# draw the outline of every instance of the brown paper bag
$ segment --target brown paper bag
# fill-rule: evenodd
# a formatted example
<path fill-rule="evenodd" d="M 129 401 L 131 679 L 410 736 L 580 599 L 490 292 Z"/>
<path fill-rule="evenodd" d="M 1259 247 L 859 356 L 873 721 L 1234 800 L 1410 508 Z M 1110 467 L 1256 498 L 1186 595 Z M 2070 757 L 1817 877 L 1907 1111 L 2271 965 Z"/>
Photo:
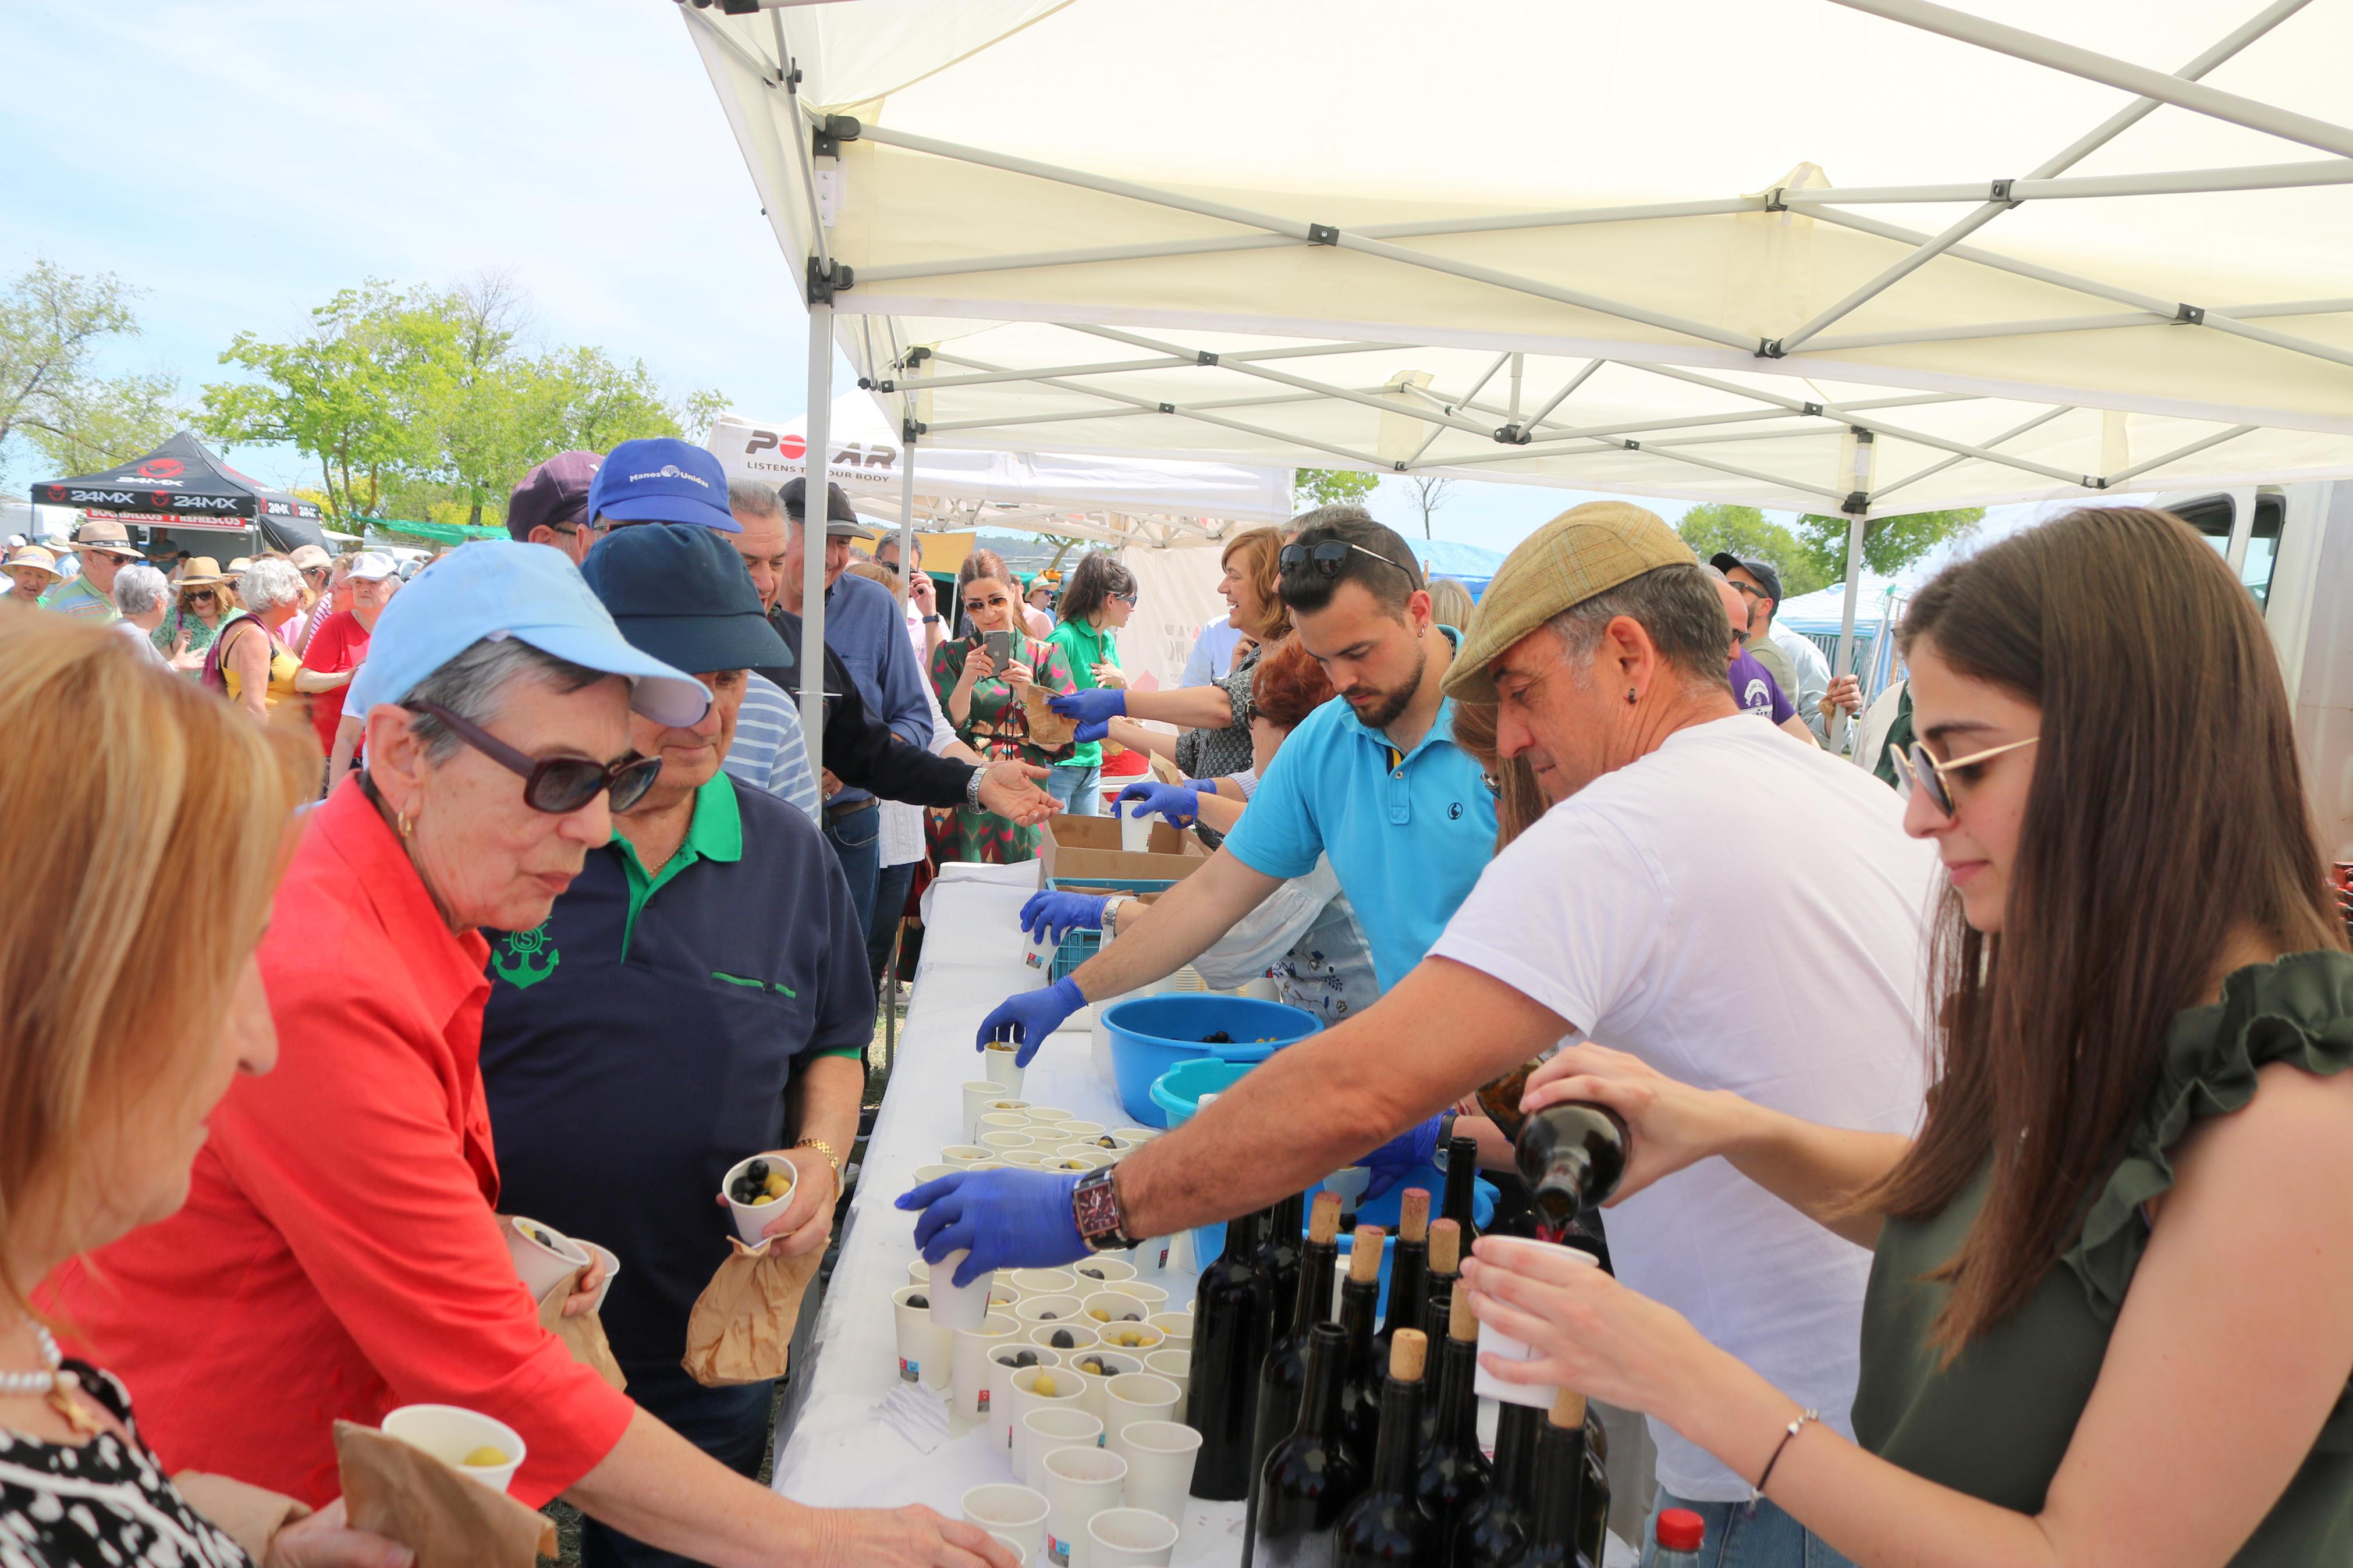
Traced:
<path fill-rule="evenodd" d="M 333 1426 L 342 1487 L 351 1526 L 397 1541 L 416 1552 L 416 1568 L 535 1568 L 537 1557 L 556 1557 L 558 1546 L 554 1521 L 505 1494 L 493 1491 L 425 1452 L 375 1429 L 339 1420 Z"/>
<path fill-rule="evenodd" d="M 1160 783 L 1175 784 L 1185 783 L 1185 776 L 1181 768 L 1172 760 L 1157 753 L 1148 753 L 1147 757 L 1149 769 L 1154 779 Z"/>
<path fill-rule="evenodd" d="M 1077 721 L 1056 712 L 1050 707 L 1048 700 L 1055 694 L 1035 684 L 1023 688 L 1023 705 L 1031 742 L 1048 752 L 1061 752 L 1074 742 Z"/>
<path fill-rule="evenodd" d="M 174 1485 L 195 1510 L 236 1542 L 257 1563 L 268 1560 L 269 1542 L 282 1527 L 310 1516 L 312 1510 L 299 1500 L 229 1478 L 195 1470 L 184 1470 L 172 1477 Z"/>
<path fill-rule="evenodd" d="M 561 1310 L 574 1289 L 580 1274 L 576 1272 L 557 1283 L 538 1304 L 538 1321 L 565 1342 L 575 1360 L 596 1372 L 616 1390 L 626 1390 L 627 1381 L 611 1350 L 596 1311 L 566 1318 Z"/>
<path fill-rule="evenodd" d="M 822 1260 L 820 1251 L 786 1258 L 773 1239 L 753 1248 L 730 1237 L 731 1254 L 691 1309 L 683 1366 L 700 1384 L 718 1387 L 770 1380 L 784 1375 L 804 1293 Z"/>

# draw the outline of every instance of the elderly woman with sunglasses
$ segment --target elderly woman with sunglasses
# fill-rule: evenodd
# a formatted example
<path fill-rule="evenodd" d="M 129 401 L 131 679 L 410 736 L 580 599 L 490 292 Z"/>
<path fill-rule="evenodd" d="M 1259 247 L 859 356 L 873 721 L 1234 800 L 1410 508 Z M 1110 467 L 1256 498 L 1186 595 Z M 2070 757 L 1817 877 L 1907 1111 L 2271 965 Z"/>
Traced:
<path fill-rule="evenodd" d="M 191 557 L 180 580 L 176 602 L 152 636 L 156 647 L 185 673 L 199 672 L 215 638 L 235 608 L 227 592 L 227 580 L 213 557 Z"/>
<path fill-rule="evenodd" d="M 636 1539 L 711 1563 L 1009 1563 L 976 1530 L 915 1510 L 830 1512 L 793 1503 L 712 1461 L 581 1363 L 545 1329 L 510 1258 L 497 1212 L 499 1176 L 478 1057 L 489 984 L 482 929 L 533 931 L 660 769 L 629 749 L 631 710 L 670 726 L 697 724 L 711 700 L 702 683 L 631 647 L 561 552 L 500 540 L 467 544 L 387 605 L 353 694 L 365 710 L 368 764 L 307 818 L 277 896 L 259 962 L 281 1049 L 272 1075 L 238 1083 L 216 1110 L 185 1207 L 63 1272 L 55 1304 L 141 1394 L 142 1426 L 172 1460 L 322 1502 L 338 1490 L 332 1421 L 370 1423 L 406 1403 L 454 1404 L 500 1418 L 523 1436 L 527 1452 L 511 1490 L 532 1507 L 558 1496 Z M 602 1281 L 591 1268 L 562 1310 L 585 1310 Z"/>

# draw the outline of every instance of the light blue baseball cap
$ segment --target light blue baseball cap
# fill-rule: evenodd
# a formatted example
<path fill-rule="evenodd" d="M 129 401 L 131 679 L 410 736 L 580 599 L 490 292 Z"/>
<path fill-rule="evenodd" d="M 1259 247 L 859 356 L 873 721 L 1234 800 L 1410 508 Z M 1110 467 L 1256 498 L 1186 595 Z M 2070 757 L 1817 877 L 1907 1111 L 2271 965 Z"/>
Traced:
<path fill-rule="evenodd" d="M 377 622 L 364 659 L 352 683 L 347 710 L 399 702 L 427 677 L 479 640 L 512 637 L 557 658 L 629 680 L 632 710 L 665 726 L 686 727 L 702 721 L 712 697 L 700 680 L 638 650 L 624 637 L 567 555 L 552 546 L 484 539 L 467 543 L 418 573 L 395 595 Z"/>

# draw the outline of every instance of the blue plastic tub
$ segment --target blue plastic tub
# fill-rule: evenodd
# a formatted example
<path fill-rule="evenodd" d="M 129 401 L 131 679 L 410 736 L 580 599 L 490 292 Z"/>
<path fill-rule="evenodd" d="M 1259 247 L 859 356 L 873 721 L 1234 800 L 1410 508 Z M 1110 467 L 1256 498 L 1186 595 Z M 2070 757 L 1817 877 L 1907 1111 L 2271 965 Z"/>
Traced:
<path fill-rule="evenodd" d="M 1190 993 L 1170 993 L 1118 1003 L 1103 1015 L 1123 1107 L 1141 1125 L 1162 1129 L 1169 1125 L 1166 1110 L 1152 1099 L 1152 1085 L 1172 1068 L 1205 1058 L 1250 1065 L 1320 1030 L 1320 1020 L 1303 1010 L 1259 999 Z M 1221 1031 L 1236 1043 L 1209 1045 L 1203 1037 Z"/>
<path fill-rule="evenodd" d="M 1167 1128 L 1180 1127 L 1197 1111 L 1201 1095 L 1221 1093 L 1249 1073 L 1256 1064 L 1206 1058 L 1179 1064 L 1160 1076 L 1152 1085 L 1149 1098 L 1165 1114 Z M 1198 1268 L 1223 1252 L 1225 1225 L 1221 1223 L 1194 1228 L 1192 1235 Z"/>

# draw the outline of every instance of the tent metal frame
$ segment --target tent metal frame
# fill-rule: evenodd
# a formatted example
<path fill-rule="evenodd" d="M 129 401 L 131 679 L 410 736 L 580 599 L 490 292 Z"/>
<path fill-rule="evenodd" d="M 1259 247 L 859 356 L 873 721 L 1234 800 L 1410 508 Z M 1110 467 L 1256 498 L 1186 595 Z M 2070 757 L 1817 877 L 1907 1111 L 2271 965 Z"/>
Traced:
<path fill-rule="evenodd" d="M 1962 461 L 1978 461 L 2096 494 L 2263 427 L 2199 410 L 2178 416 L 2222 426 L 2163 454 L 2098 474 L 2075 473 L 2002 448 L 2019 437 L 2094 404 L 1990 394 L 1939 393 L 1836 403 L 1724 380 L 1692 367 L 1852 382 L 1857 368 L 1830 356 L 1862 347 L 2083 331 L 2208 331 L 2348 368 L 2353 351 L 2257 322 L 2353 310 L 2353 298 L 2221 304 L 2172 300 L 1964 243 L 2025 203 L 2353 184 L 2353 130 L 2204 85 L 2200 79 L 2312 2 L 2274 0 L 2172 73 L 2160 72 L 1921 0 L 1835 0 L 1831 3 L 2133 93 L 2135 100 L 2025 175 L 1969 183 L 1836 189 L 1785 187 L 1719 198 L 1339 227 L 823 113 L 806 102 L 776 0 L 765 0 L 776 56 L 767 59 L 692 6 L 681 6 L 687 24 L 789 100 L 794 161 L 814 254 L 800 258 L 810 319 L 809 447 L 825 448 L 836 308 L 864 317 L 862 385 L 896 404 L 908 439 L 953 432 L 1035 430 L 1067 422 L 1155 414 L 1276 443 L 1306 462 L 1332 460 L 1373 472 L 1451 471 L 1616 447 L 1754 482 L 1771 505 L 1792 491 L 1851 516 L 1840 667 L 1850 659 L 1865 526 L 1884 499 Z M 1459 395 L 1406 384 L 1365 387 L 1314 377 L 1278 363 L 1411 349 L 1412 344 L 1341 340 L 1227 351 L 1097 321 L 1053 320 L 1071 335 L 1148 354 L 1023 367 L 898 343 L 899 317 L 932 304 L 881 286 L 984 272 L 1220 254 L 1320 245 L 1650 327 L 1679 342 L 1616 343 L 1584 354 L 1535 342 L 1508 343 Z M 1454 235 L 1788 210 L 1907 247 L 1901 258 L 1796 330 L 1768 339 L 1415 247 L 1402 241 Z M 818 151 L 851 139 L 1079 188 L 1230 225 L 1240 233 L 1206 237 L 845 268 L 830 254 L 818 190 Z M 1937 258 L 1948 256 L 2126 308 L 2116 312 L 1831 336 L 1829 330 Z M 2322 160 L 2112 176 L 2067 176 L 2067 170 L 2167 104 L 2329 153 Z M 1734 406 L 1671 419 L 1577 425 L 1563 410 L 1602 371 L 1671 379 L 1723 395 Z M 1395 458 L 1236 417 L 1236 412 L 1294 403 L 1352 404 L 1430 427 L 1409 457 Z M 1980 441 L 1966 441 L 1883 417 L 1882 411 L 1922 403 L 2046 404 L 2046 407 Z M 1018 384 L 1063 396 L 1037 413 L 924 424 L 916 416 L 923 394 L 986 384 Z M 1236 378 L 1270 388 L 1258 396 L 1145 397 L 1100 379 L 1191 367 L 1226 392 Z M 1804 478 L 1704 455 L 1694 447 L 1799 439 L 1810 447 Z M 1850 210 L 1871 205 L 1968 204 L 1968 211 L 1933 236 Z M 1882 441 L 1917 445 L 1946 455 L 1882 484 L 1875 481 Z M 1546 394 L 1527 385 L 1527 353 L 1583 362 Z M 805 595 L 807 635 L 822 637 L 822 554 L 809 552 Z M 818 683 L 804 682 L 804 721 L 816 758 L 821 728 Z M 1840 440 L 1841 488 L 1820 483 L 1821 439 Z M 1492 452 L 1433 450 L 1450 433 L 1493 443 Z M 1508 368 L 1508 403 L 1479 402 L 1480 395 Z M 902 540 L 912 531 L 912 497 L 902 504 Z"/>

